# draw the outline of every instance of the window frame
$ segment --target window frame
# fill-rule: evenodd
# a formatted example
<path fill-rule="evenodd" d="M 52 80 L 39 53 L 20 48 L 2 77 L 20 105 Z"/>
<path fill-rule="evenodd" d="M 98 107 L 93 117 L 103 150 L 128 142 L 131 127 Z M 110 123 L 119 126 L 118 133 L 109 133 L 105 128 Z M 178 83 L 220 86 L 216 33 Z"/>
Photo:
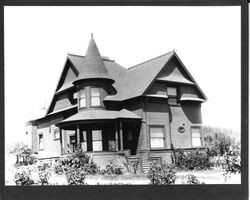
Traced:
<path fill-rule="evenodd" d="M 38 136 L 38 150 L 44 150 L 44 134 L 43 133 L 39 133 Z M 42 144 L 43 142 L 42 147 L 41 149 L 40 140 L 40 136 L 42 136 Z"/>
<path fill-rule="evenodd" d="M 95 129 L 91 130 L 91 135 L 92 139 L 91 143 L 92 141 L 92 151 L 94 152 L 98 152 L 103 151 L 103 131 L 100 129 Z M 96 140 L 93 139 L 93 131 L 100 131 L 101 135 L 101 140 Z M 94 142 L 100 142 L 101 141 L 102 147 L 102 149 L 100 150 L 94 150 L 94 144 L 93 146 Z"/>
<path fill-rule="evenodd" d="M 180 104 L 180 102 L 178 100 L 179 89 L 178 86 L 172 85 L 167 85 L 166 87 L 166 91 L 168 98 L 168 104 L 172 106 L 179 106 Z M 172 95 L 168 93 L 168 88 L 175 88 L 176 92 L 176 95 Z M 169 103 L 169 100 L 172 99 L 176 100 L 176 103 Z"/>
<path fill-rule="evenodd" d="M 84 87 L 80 89 L 78 93 L 78 105 L 79 109 L 82 109 L 87 108 L 87 95 L 88 97 L 87 92 L 87 87 Z M 85 106 L 81 106 L 81 100 L 84 99 L 85 99 Z M 81 96 L 82 92 L 83 91 L 84 91 L 85 97 L 83 97 Z"/>
<path fill-rule="evenodd" d="M 60 129 L 59 128 L 55 128 L 53 132 L 53 136 L 54 140 L 60 140 Z M 58 132 L 59 137 L 57 138 L 55 137 L 55 133 L 57 133 Z"/>
<path fill-rule="evenodd" d="M 102 106 L 101 103 L 101 95 L 100 88 L 98 87 L 91 87 L 89 88 L 89 92 L 90 96 L 89 94 L 90 99 L 89 97 L 90 103 L 89 101 L 90 107 L 101 107 Z M 99 97 L 99 103 L 100 101 L 99 105 L 93 105 L 92 102 L 92 97 Z M 92 89 L 97 89 L 99 94 L 99 96 L 92 96 Z"/>
<path fill-rule="evenodd" d="M 199 125 L 196 126 L 195 124 L 194 126 L 190 126 L 191 141 L 191 144 L 192 148 L 203 148 L 203 138 L 202 134 L 201 130 L 202 132 L 202 127 Z M 194 129 L 195 128 L 200 130 L 200 146 L 194 146 L 193 143 L 193 134 L 192 129 Z M 194 137 L 197 138 L 199 137 Z"/>
<path fill-rule="evenodd" d="M 165 149 L 166 147 L 165 141 L 166 139 L 166 134 L 165 125 L 157 124 L 150 124 L 152 125 L 148 125 L 149 137 L 149 141 L 150 149 Z M 151 133 L 150 128 L 160 128 L 162 129 L 162 133 L 163 147 L 152 147 L 151 144 Z M 153 137 L 156 138 L 158 137 Z"/>

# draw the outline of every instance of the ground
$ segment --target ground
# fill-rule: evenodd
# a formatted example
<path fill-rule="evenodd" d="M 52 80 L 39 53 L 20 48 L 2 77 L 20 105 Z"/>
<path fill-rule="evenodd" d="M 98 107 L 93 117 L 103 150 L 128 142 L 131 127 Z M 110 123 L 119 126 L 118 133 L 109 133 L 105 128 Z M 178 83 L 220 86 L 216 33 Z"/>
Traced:
<path fill-rule="evenodd" d="M 195 175 L 200 182 L 204 182 L 206 184 L 241 184 L 241 178 L 240 174 L 232 175 L 226 178 L 223 175 L 223 171 L 219 168 L 215 168 L 211 170 L 202 170 L 182 171 L 178 171 L 176 175 L 176 184 L 185 184 L 187 180 L 187 174 L 191 174 Z M 111 184 L 112 185 L 116 184 L 133 185 L 145 185 L 149 184 L 149 180 L 146 176 L 142 174 L 138 175 L 130 175 L 124 174 L 114 178 L 110 178 L 100 175 L 88 175 L 85 180 L 88 185 L 107 185 Z M 16 170 L 13 166 L 13 163 L 15 163 L 15 156 L 8 155 L 6 160 L 5 171 L 5 185 L 15 185 L 13 178 Z M 61 176 L 54 174 L 50 178 L 50 183 L 54 185 L 67 185 L 67 182 L 64 176 Z"/>

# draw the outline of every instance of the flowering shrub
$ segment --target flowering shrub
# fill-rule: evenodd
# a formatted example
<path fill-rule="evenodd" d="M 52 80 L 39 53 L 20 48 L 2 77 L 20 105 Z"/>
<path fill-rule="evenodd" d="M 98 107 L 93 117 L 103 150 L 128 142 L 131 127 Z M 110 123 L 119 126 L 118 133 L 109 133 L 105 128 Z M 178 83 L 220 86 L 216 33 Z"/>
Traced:
<path fill-rule="evenodd" d="M 59 160 L 57 164 L 55 165 L 54 169 L 56 174 L 61 174 L 66 171 L 70 168 L 72 168 L 76 169 L 81 168 L 81 170 L 84 170 L 85 174 L 93 174 L 91 175 L 98 173 L 99 170 L 97 166 L 89 156 L 84 153 L 81 149 L 77 149 L 76 152 L 69 156 L 63 159 Z"/>
<path fill-rule="evenodd" d="M 213 164 L 210 160 L 210 159 L 209 155 L 205 152 L 200 151 L 196 150 L 195 152 L 186 152 L 186 153 L 182 150 L 180 149 L 176 149 L 178 150 L 174 150 L 174 157 L 175 163 L 178 168 L 178 169 L 185 170 L 190 170 L 197 169 L 195 170 L 210 169 L 213 165 Z"/>
<path fill-rule="evenodd" d="M 66 174 L 67 181 L 69 185 L 85 185 L 85 176 L 86 174 L 84 170 L 80 168 L 75 168 L 71 167 L 67 169 Z"/>
<path fill-rule="evenodd" d="M 176 179 L 176 175 L 177 171 L 175 165 L 172 164 L 168 164 L 163 162 L 155 161 L 150 164 L 149 172 L 148 170 L 147 176 L 149 179 L 151 184 L 156 185 L 165 185 L 174 184 Z"/>
<path fill-rule="evenodd" d="M 115 161 L 111 160 L 107 166 L 106 164 L 106 168 L 102 170 L 101 169 L 101 174 L 111 177 L 115 177 L 124 173 L 123 172 L 124 169 L 120 166 L 113 162 Z"/>
<path fill-rule="evenodd" d="M 32 179 L 31 178 L 30 170 L 24 170 L 24 169 L 20 171 L 15 173 L 14 180 L 16 184 L 16 185 L 20 185 L 25 186 L 34 184 L 34 180 Z"/>
<path fill-rule="evenodd" d="M 39 178 L 39 183 L 41 183 L 43 185 L 48 185 L 49 183 L 49 178 L 51 175 L 51 165 L 45 162 L 40 162 L 38 166 L 37 166 Z"/>

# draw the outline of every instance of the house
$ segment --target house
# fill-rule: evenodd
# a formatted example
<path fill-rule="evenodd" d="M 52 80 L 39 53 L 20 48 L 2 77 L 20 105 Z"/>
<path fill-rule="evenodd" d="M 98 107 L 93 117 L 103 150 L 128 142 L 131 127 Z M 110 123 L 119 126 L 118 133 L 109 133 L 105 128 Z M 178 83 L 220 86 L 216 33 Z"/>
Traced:
<path fill-rule="evenodd" d="M 127 69 L 119 65 L 113 60 L 101 56 L 92 35 L 85 56 L 68 54 L 67 58 L 52 100 L 44 117 L 28 122 L 32 135 L 32 150 L 38 153 L 39 158 L 51 158 L 69 154 L 74 151 L 77 145 L 81 146 L 82 150 L 92 157 L 99 166 L 105 166 L 109 160 L 116 159 L 120 156 L 126 155 L 131 162 L 138 162 L 142 170 L 146 169 L 150 160 L 160 159 L 171 162 L 172 147 L 181 148 L 188 151 L 204 147 L 203 136 L 201 130 L 201 103 L 206 102 L 206 97 L 200 88 L 174 51 L 165 54 L 149 60 Z"/>

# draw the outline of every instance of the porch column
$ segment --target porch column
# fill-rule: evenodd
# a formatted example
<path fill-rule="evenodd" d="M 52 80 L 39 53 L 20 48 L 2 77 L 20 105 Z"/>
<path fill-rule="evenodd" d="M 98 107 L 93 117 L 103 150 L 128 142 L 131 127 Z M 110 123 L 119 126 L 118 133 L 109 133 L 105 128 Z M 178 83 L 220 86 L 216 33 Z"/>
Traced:
<path fill-rule="evenodd" d="M 78 123 L 77 125 L 77 129 L 76 133 L 77 135 L 76 142 L 77 146 L 80 145 L 80 128 Z"/>
<path fill-rule="evenodd" d="M 122 122 L 120 119 L 119 123 L 119 127 L 120 131 L 119 129 L 120 135 L 120 150 L 123 151 L 124 150 L 123 147 L 123 133 L 122 126 Z"/>
<path fill-rule="evenodd" d="M 60 138 L 61 150 L 61 154 L 65 153 L 63 152 L 64 148 L 64 138 L 62 134 L 62 130 L 63 129 L 59 128 Z"/>
<path fill-rule="evenodd" d="M 116 121 L 115 126 L 115 132 L 116 146 L 116 151 L 118 151 L 118 125 Z"/>
<path fill-rule="evenodd" d="M 63 140 L 62 139 L 63 145 L 63 152 L 64 154 L 68 152 L 68 135 L 66 134 L 68 134 L 66 130 L 62 130 Z"/>

